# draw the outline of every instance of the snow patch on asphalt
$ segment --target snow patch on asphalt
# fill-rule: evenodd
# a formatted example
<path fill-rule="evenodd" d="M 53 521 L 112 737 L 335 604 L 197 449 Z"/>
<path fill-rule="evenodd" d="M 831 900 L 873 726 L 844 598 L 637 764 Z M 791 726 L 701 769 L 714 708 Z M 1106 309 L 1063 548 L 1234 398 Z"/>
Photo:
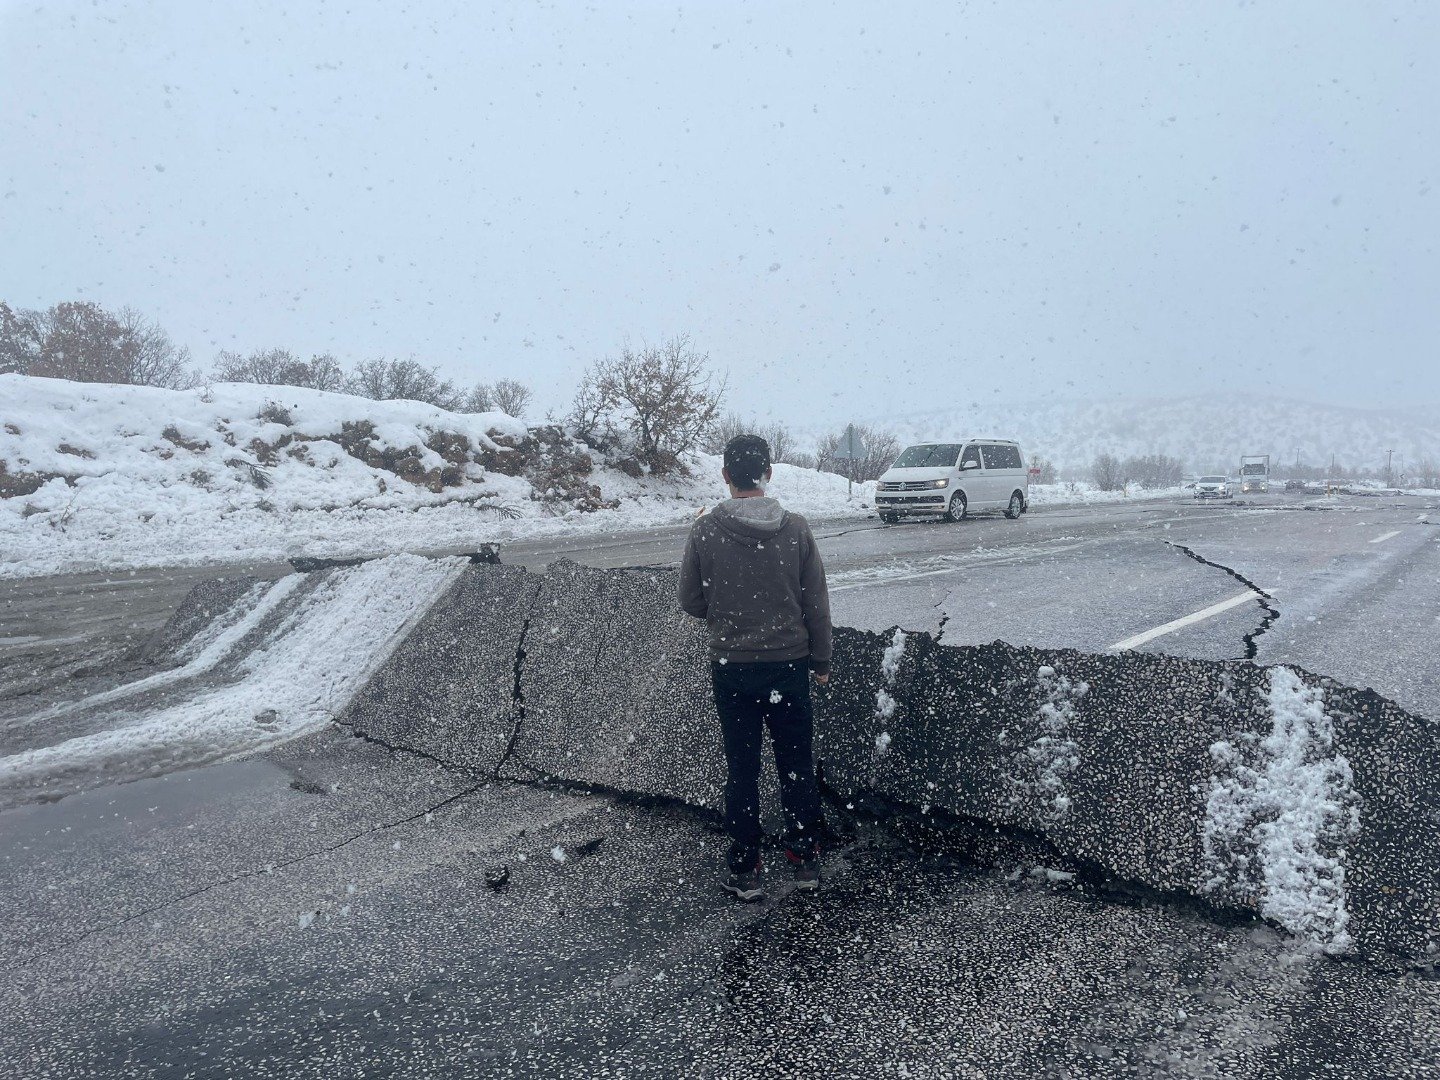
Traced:
<path fill-rule="evenodd" d="M 201 691 L 181 702 L 141 715 L 136 722 L 0 759 L 0 788 L 32 786 L 53 776 L 78 772 L 124 773 L 120 778 L 222 759 L 288 740 L 320 727 L 340 713 L 401 638 L 468 565 L 464 558 L 434 559 L 400 555 L 331 571 L 278 618 L 257 647 L 237 664 L 237 681 Z M 247 592 L 245 610 L 206 644 L 190 663 L 198 668 L 215 662 L 299 590 L 306 577 L 294 574 L 271 585 L 261 598 Z"/>
<path fill-rule="evenodd" d="M 1339 955 L 1352 947 L 1345 893 L 1347 845 L 1359 829 L 1359 804 L 1348 759 L 1333 752 L 1334 730 L 1322 688 L 1308 686 L 1291 668 L 1272 668 L 1267 701 L 1272 720 L 1271 734 L 1217 742 L 1209 749 L 1221 773 L 1214 777 L 1208 794 L 1202 844 L 1210 875 L 1201 888 L 1210 893 L 1258 897 L 1261 915 Z"/>
<path fill-rule="evenodd" d="M 889 721 L 893 716 L 897 707 L 896 699 L 889 691 L 894 688 L 900 664 L 905 652 L 907 636 L 903 630 L 896 628 L 890 644 L 882 653 L 881 672 L 884 685 L 877 690 L 874 714 L 877 720 L 883 723 Z M 887 731 L 882 731 L 875 740 L 875 751 L 877 758 L 888 753 L 892 738 Z"/>
<path fill-rule="evenodd" d="M 1077 703 L 1089 693 L 1089 685 L 1082 681 L 1074 681 L 1045 664 L 1038 669 L 1036 678 L 1043 700 L 1039 706 L 1037 719 L 1039 734 L 1026 747 L 1019 759 L 1026 778 L 1011 781 L 1011 804 L 1038 803 L 1041 817 L 1048 822 L 1059 822 L 1069 814 L 1072 803 L 1065 781 L 1080 765 L 1079 747 L 1068 736 L 1069 725 L 1076 715 Z"/>

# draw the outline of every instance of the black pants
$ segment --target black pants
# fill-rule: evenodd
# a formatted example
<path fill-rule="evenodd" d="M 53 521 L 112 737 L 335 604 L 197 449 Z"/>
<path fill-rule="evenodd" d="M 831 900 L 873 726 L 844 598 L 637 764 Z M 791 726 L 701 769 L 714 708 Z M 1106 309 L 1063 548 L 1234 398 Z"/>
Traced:
<path fill-rule="evenodd" d="M 760 856 L 759 781 L 763 727 L 769 726 L 787 827 L 786 850 L 800 858 L 814 857 L 822 817 L 813 759 L 813 716 L 810 693 L 808 659 L 798 661 L 712 664 L 712 680 L 728 767 L 726 790 L 726 828 L 731 841 L 728 858 L 731 871 L 744 872 L 754 869 Z"/>

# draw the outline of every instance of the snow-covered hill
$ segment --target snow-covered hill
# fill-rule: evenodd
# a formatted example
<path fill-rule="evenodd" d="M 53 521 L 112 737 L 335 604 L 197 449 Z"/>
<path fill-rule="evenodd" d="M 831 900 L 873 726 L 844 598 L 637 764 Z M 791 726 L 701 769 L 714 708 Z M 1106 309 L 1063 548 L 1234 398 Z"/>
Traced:
<path fill-rule="evenodd" d="M 1369 469 L 1384 468 L 1387 450 L 1394 450 L 1396 468 L 1428 458 L 1440 462 L 1440 408 L 1402 407 L 1386 409 L 1367 409 L 1327 406 L 1273 398 L 1247 398 L 1237 386 L 1220 386 L 1213 397 L 1015 404 L 975 403 L 922 409 L 912 413 L 871 418 L 870 422 L 908 442 L 980 434 L 1018 438 L 1029 452 L 1064 467 L 1085 467 L 1102 451 L 1121 456 L 1159 452 L 1178 458 L 1194 471 L 1234 470 L 1241 454 L 1270 453 L 1278 463 L 1294 463 L 1298 451 L 1302 463 L 1327 466 L 1333 454 L 1339 465 Z"/>
<path fill-rule="evenodd" d="M 684 522 L 725 496 L 718 458 L 697 455 L 693 478 L 633 477 L 607 465 L 555 429 L 535 428 L 502 413 L 456 414 L 417 402 L 367 399 L 288 387 L 225 383 L 189 392 L 0 375 L 0 577 L 96 568 L 272 560 L 302 555 L 354 555 L 455 548 L 555 531 L 609 531 Z M 790 508 L 818 519 L 853 512 L 871 488 L 858 484 L 852 504 L 841 476 L 778 465 L 770 490 Z"/>

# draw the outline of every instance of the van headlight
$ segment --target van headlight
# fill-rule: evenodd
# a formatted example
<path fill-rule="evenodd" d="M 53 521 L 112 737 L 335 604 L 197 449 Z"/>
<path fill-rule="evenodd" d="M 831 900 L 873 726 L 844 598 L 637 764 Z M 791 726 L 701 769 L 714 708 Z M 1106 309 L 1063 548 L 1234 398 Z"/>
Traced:
<path fill-rule="evenodd" d="M 933 480 L 931 486 L 935 488 L 942 488 L 947 487 L 949 482 L 948 478 Z"/>

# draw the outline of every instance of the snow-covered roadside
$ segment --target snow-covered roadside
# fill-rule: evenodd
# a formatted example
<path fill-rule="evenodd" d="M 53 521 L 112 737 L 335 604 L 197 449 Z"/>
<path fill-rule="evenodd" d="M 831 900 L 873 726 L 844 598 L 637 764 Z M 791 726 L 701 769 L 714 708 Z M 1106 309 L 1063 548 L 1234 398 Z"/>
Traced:
<path fill-rule="evenodd" d="M 340 714 L 405 633 L 465 568 L 465 559 L 430 559 L 403 555 L 334 570 L 318 580 L 296 575 L 258 586 L 213 628 L 184 666 L 54 710 L 49 715 L 98 710 L 112 719 L 92 733 L 0 758 L 0 793 L 44 786 L 63 776 L 104 781 L 202 764 L 286 741 L 317 728 Z M 206 676 L 226 662 L 234 667 L 221 685 L 211 685 L 158 708 L 137 712 L 134 702 L 150 692 Z"/>
<path fill-rule="evenodd" d="M 718 457 L 697 454 L 690 478 L 632 477 L 598 462 L 584 479 L 617 507 L 586 512 L 504 471 L 506 457 L 529 430 L 524 423 L 499 413 L 453 414 L 418 402 L 383 402 L 287 387 L 224 384 L 183 392 L 0 375 L 0 497 L 0 551 L 0 578 L 147 567 L 268 562 L 299 556 L 371 556 L 413 551 L 462 550 L 482 544 L 556 535 L 618 533 L 684 523 L 725 496 Z M 777 464 L 770 490 L 788 507 L 817 520 L 862 514 L 873 497 L 873 484 L 856 484 L 851 502 L 843 477 Z"/>
<path fill-rule="evenodd" d="M 1103 491 L 1091 483 L 1082 481 L 1050 484 L 1031 484 L 1029 490 L 1031 506 L 1057 506 L 1144 501 L 1169 500 L 1191 496 L 1192 492 L 1182 487 L 1147 489 L 1132 485 L 1128 490 Z"/>

